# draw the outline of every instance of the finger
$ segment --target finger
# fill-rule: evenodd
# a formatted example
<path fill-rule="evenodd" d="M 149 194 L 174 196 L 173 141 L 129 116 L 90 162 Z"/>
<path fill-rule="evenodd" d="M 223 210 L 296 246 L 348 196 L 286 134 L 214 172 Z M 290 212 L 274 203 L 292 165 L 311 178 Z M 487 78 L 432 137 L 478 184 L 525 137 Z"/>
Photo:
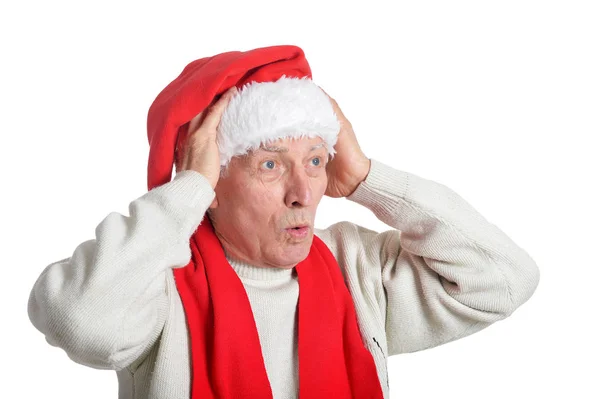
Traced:
<path fill-rule="evenodd" d="M 203 122 L 201 128 L 205 128 L 211 132 L 216 132 L 217 127 L 220 121 L 222 115 L 229 101 L 237 91 L 237 87 L 233 86 L 223 94 L 219 100 L 214 103 L 208 110 L 206 117 Z"/>
<path fill-rule="evenodd" d="M 203 118 L 202 118 L 205 113 L 205 109 L 198 114 L 190 121 L 188 129 L 188 133 L 196 131 L 201 124 Z"/>

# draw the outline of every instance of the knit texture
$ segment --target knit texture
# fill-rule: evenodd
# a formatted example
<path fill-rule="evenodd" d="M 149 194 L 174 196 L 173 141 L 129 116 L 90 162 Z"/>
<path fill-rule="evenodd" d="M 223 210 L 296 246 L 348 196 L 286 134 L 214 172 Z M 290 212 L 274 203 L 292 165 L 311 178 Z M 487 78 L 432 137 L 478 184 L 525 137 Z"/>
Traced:
<path fill-rule="evenodd" d="M 226 257 L 240 278 L 248 296 L 256 323 L 268 377 L 272 388 L 274 398 L 288 399 L 297 398 L 299 384 L 298 365 L 298 330 L 297 309 L 299 289 L 298 278 L 295 268 L 283 269 L 258 267 L 232 258 L 226 252 Z"/>
<path fill-rule="evenodd" d="M 454 191 L 443 185 L 371 159 L 371 169 L 365 181 L 347 198 L 367 208 L 391 229 L 379 233 L 345 220 L 315 231 L 336 257 L 353 300 L 363 341 L 375 359 L 379 378 L 385 397 L 389 397 L 386 357 L 434 347 L 469 335 L 507 317 L 531 297 L 539 282 L 539 269 L 533 259 L 496 226 L 488 221 Z M 119 381 L 119 399 L 187 398 L 190 393 L 189 351 L 185 317 L 170 268 L 186 266 L 190 259 L 189 240 L 216 194 L 207 179 L 194 170 L 177 173 L 172 181 L 155 188 L 129 204 L 129 217 L 111 211 L 95 229 L 96 237 L 78 244 L 71 256 L 48 265 L 34 284 L 28 303 L 28 313 L 31 321 L 51 345 L 62 348 L 73 361 L 94 368 L 115 370 Z M 248 293 L 275 398 L 297 398 L 296 330 L 290 312 L 298 298 L 293 273 L 260 270 L 232 262 Z"/>

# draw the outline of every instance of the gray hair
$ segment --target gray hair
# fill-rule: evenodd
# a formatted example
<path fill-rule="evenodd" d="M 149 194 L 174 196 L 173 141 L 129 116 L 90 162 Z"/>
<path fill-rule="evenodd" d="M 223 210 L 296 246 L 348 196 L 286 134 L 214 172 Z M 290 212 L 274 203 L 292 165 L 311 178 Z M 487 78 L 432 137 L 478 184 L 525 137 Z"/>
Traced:
<path fill-rule="evenodd" d="M 220 178 L 226 178 L 229 174 L 229 163 L 226 165 L 222 165 L 220 168 Z"/>

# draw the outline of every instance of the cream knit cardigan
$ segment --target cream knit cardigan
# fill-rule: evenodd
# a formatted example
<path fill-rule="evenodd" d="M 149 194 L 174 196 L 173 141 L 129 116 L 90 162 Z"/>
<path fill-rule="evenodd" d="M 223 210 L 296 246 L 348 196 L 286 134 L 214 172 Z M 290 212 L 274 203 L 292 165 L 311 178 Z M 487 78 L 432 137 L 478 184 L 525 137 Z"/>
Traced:
<path fill-rule="evenodd" d="M 370 209 L 378 219 L 390 226 L 389 231 L 376 232 L 347 221 L 338 222 L 324 229 L 315 229 L 315 234 L 325 242 L 337 259 L 354 302 L 360 331 L 365 345 L 373 355 L 385 397 L 389 398 L 387 357 L 437 346 L 469 335 L 507 317 L 531 297 L 539 282 L 539 269 L 533 259 L 496 226 L 490 223 L 454 191 L 443 185 L 371 159 L 371 169 L 365 181 L 347 198 Z M 146 193 L 129 204 L 130 217 L 111 211 L 95 229 L 96 238 L 80 243 L 70 257 L 48 265 L 36 281 L 29 298 L 28 313 L 32 324 L 44 334 L 49 344 L 62 348 L 73 361 L 94 368 L 115 370 L 119 380 L 119 399 L 157 399 L 190 398 L 189 346 L 184 312 L 170 268 L 186 266 L 190 259 L 189 240 L 216 194 L 206 178 L 197 172 L 189 170 L 177 174 L 173 180 Z"/>

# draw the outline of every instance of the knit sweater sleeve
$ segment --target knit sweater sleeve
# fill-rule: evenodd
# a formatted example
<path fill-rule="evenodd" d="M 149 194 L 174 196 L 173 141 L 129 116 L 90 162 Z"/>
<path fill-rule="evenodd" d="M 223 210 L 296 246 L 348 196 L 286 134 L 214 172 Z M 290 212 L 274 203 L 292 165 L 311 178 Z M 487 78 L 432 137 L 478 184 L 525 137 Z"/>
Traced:
<path fill-rule="evenodd" d="M 188 264 L 191 258 L 189 239 L 200 223 L 215 194 L 208 180 L 198 172 L 188 170 L 176 174 L 172 181 L 152 189 L 129 204 L 129 217 L 112 211 L 95 228 L 95 238 L 83 242 L 76 247 L 71 257 L 53 263 L 47 266 L 35 282 L 28 301 L 28 315 L 33 325 L 43 334 L 50 345 L 62 348 L 74 362 L 95 368 L 121 370 L 147 353 L 160 335 L 168 312 L 167 283 L 166 274 L 174 267 L 182 267 Z"/>
<path fill-rule="evenodd" d="M 372 322 L 384 326 L 388 356 L 416 351 L 440 345 L 469 335 L 507 317 L 531 297 L 539 282 L 539 269 L 532 258 L 495 225 L 489 222 L 453 190 L 441 184 L 389 166 L 371 158 L 371 168 L 366 178 L 347 199 L 369 208 L 377 218 L 393 229 L 382 232 L 376 232 L 349 222 L 336 223 L 319 233 L 334 254 L 343 270 L 357 309 L 357 316 L 365 323 Z"/>

